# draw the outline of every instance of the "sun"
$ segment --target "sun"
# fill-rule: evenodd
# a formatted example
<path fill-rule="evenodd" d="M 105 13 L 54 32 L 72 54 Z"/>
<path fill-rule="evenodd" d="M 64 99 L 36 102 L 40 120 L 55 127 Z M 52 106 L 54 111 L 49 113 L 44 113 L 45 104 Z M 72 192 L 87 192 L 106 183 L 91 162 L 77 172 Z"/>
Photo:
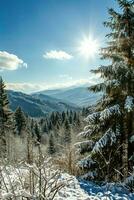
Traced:
<path fill-rule="evenodd" d="M 99 42 L 91 37 L 84 37 L 82 41 L 81 41 L 78 49 L 80 54 L 86 57 L 87 58 L 91 58 L 92 56 L 92 58 L 98 53 L 99 49 Z"/>

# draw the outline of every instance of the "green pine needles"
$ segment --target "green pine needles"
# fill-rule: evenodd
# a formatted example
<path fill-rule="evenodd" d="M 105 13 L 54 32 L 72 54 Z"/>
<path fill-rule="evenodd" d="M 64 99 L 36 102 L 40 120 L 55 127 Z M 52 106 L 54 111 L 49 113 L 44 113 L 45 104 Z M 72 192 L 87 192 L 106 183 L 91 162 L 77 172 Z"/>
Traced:
<path fill-rule="evenodd" d="M 93 168 L 97 177 L 101 179 L 107 178 L 109 180 L 117 180 L 121 178 L 126 178 L 132 169 L 129 163 L 129 159 L 132 155 L 134 151 L 134 144 L 130 144 L 130 139 L 134 133 L 134 1 L 121 0 L 117 0 L 118 4 L 122 11 L 119 13 L 110 8 L 108 12 L 110 16 L 109 21 L 103 24 L 110 29 L 110 33 L 106 35 L 107 41 L 107 46 L 101 49 L 101 58 L 109 61 L 109 65 L 105 66 L 101 66 L 97 69 L 91 71 L 96 74 L 100 74 L 100 76 L 103 80 L 103 82 L 93 86 L 88 89 L 94 92 L 103 92 L 103 97 L 100 101 L 96 108 L 95 113 L 89 115 L 86 119 L 88 125 L 84 131 L 81 136 L 85 137 L 89 140 L 92 139 L 95 143 L 91 151 L 88 152 L 90 156 L 86 159 L 93 159 L 96 163 L 96 167 Z M 90 164 L 88 171 L 86 168 L 86 172 L 92 171 Z"/>

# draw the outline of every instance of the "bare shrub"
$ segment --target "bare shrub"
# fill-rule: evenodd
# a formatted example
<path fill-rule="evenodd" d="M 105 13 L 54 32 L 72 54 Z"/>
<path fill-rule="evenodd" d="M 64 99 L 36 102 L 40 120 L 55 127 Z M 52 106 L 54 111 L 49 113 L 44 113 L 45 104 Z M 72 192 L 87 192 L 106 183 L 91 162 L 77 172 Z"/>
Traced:
<path fill-rule="evenodd" d="M 0 194 L 1 194 L 0 199 L 5 200 L 7 199 L 12 200 L 22 200 L 26 199 L 28 200 L 32 199 L 37 200 L 53 200 L 58 192 L 67 184 L 68 184 L 69 179 L 68 181 L 63 181 L 61 177 L 62 175 L 60 170 L 56 170 L 52 162 L 51 158 L 47 158 L 43 156 L 40 145 L 38 147 L 38 154 L 36 158 L 35 159 L 33 164 L 25 163 L 21 163 L 14 166 L 5 165 L 1 166 L 0 173 L 0 185 L 1 183 L 0 191 L 1 189 Z"/>

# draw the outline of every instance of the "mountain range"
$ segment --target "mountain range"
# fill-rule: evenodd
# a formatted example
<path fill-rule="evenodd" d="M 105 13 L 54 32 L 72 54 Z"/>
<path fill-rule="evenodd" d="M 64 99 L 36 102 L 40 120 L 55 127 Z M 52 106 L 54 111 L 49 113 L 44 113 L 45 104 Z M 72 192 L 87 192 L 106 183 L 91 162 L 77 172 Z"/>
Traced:
<path fill-rule="evenodd" d="M 35 93 L 33 95 L 37 96 L 40 95 L 48 95 L 50 97 L 54 98 L 59 99 L 68 103 L 72 103 L 79 107 L 83 107 L 91 105 L 95 103 L 100 98 L 101 94 L 102 93 L 97 93 L 89 92 L 89 91 L 86 85 L 82 86 L 76 87 L 71 87 L 62 89 L 52 90 L 46 90 Z"/>
<path fill-rule="evenodd" d="M 60 112 L 68 110 L 75 110 L 75 111 L 79 110 L 83 107 L 86 107 L 95 104 L 99 99 L 102 95 L 98 93 L 99 94 L 92 93 L 87 90 L 87 87 L 83 86 L 84 87 L 73 87 L 62 89 L 50 90 L 46 90 L 30 94 L 26 94 L 24 93 L 11 90 L 8 90 L 8 96 L 10 104 L 10 108 L 14 111 L 19 105 L 21 107 L 23 111 L 32 117 L 39 117 L 44 116 L 51 112 L 56 111 Z"/>

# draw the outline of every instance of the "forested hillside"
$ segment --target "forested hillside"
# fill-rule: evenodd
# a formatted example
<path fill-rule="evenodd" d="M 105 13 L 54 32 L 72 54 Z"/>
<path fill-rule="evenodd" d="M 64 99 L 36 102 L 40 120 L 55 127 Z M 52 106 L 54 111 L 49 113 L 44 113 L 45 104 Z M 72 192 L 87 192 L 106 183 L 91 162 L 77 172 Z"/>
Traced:
<path fill-rule="evenodd" d="M 27 94 L 20 92 L 12 91 L 8 91 L 8 95 L 10 102 L 10 108 L 14 111 L 19 106 L 21 106 L 24 112 L 28 114 L 29 116 L 34 117 L 41 117 L 47 115 L 51 112 L 56 111 L 60 112 L 70 110 L 80 110 L 80 108 L 76 105 L 75 104 L 63 101 L 60 100 L 46 95 L 33 95 Z"/>

